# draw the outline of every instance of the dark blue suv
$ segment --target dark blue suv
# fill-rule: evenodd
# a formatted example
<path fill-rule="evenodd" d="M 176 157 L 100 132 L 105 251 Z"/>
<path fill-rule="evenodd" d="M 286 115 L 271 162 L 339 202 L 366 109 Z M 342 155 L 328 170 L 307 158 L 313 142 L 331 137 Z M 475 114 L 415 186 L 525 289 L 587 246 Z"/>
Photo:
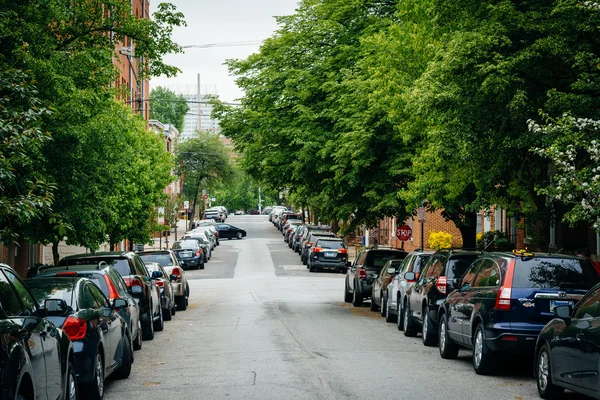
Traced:
<path fill-rule="evenodd" d="M 473 262 L 460 281 L 455 282 L 453 291 L 448 295 L 439 310 L 439 350 L 442 358 L 451 359 L 457 357 L 459 346 L 473 349 L 472 363 L 477 374 L 491 374 L 497 354 L 512 354 L 533 355 L 537 338 L 544 325 L 554 317 L 554 309 L 561 305 L 574 305 L 591 288 L 600 281 L 598 274 L 590 260 L 581 257 L 514 252 L 510 253 L 484 253 Z"/>

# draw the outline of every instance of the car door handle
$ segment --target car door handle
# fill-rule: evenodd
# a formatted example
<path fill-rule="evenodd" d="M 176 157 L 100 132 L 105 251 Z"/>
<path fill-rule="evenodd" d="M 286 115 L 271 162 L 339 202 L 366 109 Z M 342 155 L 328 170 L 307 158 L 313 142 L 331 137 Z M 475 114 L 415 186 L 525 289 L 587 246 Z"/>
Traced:
<path fill-rule="evenodd" d="M 585 336 L 583 333 L 578 333 L 576 334 L 576 338 L 579 342 L 580 341 L 584 340 Z"/>

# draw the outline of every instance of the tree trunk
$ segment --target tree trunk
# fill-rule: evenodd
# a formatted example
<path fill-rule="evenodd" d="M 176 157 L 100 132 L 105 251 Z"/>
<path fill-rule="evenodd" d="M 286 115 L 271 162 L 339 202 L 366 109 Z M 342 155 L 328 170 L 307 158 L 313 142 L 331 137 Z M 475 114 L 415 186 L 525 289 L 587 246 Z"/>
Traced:
<path fill-rule="evenodd" d="M 477 227 L 476 225 L 477 217 L 475 213 L 468 213 L 464 215 L 464 220 L 457 223 L 456 224 L 461 233 L 462 237 L 462 247 L 468 249 L 476 249 L 476 233 Z"/>
<path fill-rule="evenodd" d="M 55 266 L 57 266 L 60 260 L 59 250 L 58 245 L 59 247 L 59 242 L 57 241 L 52 243 L 52 248 L 53 262 Z"/>

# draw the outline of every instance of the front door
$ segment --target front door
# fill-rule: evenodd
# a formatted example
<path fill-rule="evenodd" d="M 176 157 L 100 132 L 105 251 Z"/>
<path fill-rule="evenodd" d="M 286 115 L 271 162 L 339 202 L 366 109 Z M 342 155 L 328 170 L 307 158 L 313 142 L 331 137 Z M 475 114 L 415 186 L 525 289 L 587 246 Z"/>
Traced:
<path fill-rule="evenodd" d="M 478 272 L 484 261 L 485 260 L 479 260 L 468 269 L 461 281 L 460 288 L 459 290 L 451 292 L 447 299 L 449 315 L 447 320 L 449 335 L 456 341 L 466 344 L 468 343 L 465 333 L 464 326 L 467 321 L 470 314 L 465 311 L 469 304 L 469 298 L 471 294 L 471 290 Z"/>
<path fill-rule="evenodd" d="M 598 288 L 584 299 L 577 307 L 575 311 L 571 322 L 577 330 L 576 339 L 580 342 L 581 356 L 580 354 L 581 368 L 579 375 L 583 387 L 596 393 L 600 392 L 600 373 L 599 369 L 600 357 L 600 288 Z"/>

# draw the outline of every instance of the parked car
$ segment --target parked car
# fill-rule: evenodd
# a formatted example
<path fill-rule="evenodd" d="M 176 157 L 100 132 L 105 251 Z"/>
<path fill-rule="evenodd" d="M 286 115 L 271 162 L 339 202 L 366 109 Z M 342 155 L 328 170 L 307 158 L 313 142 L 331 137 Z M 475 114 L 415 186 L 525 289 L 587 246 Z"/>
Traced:
<path fill-rule="evenodd" d="M 314 246 L 311 247 L 308 254 L 308 267 L 310 272 L 316 272 L 317 270 L 332 269 L 345 274 L 348 268 L 348 255 L 346 247 L 342 239 L 331 237 L 317 237 Z"/>
<path fill-rule="evenodd" d="M 192 239 L 197 240 L 203 251 L 203 259 L 205 264 L 211 259 L 212 255 L 212 248 L 210 236 L 210 232 L 196 232 L 192 231 L 189 233 L 185 234 L 182 240 Z"/>
<path fill-rule="evenodd" d="M 249 214 L 252 215 L 259 215 L 261 214 L 259 210 L 255 209 L 251 209 L 253 210 L 250 210 Z"/>
<path fill-rule="evenodd" d="M 169 321 L 172 319 L 172 315 L 175 315 L 176 311 L 176 307 L 174 291 L 171 282 L 171 277 L 158 262 L 145 262 L 146 266 L 157 285 L 160 289 L 161 295 L 161 306 L 164 320 Z M 173 280 L 175 280 L 176 276 L 173 276 Z"/>
<path fill-rule="evenodd" d="M 240 215 L 244 215 L 244 211 L 238 210 L 239 211 L 235 211 L 234 215 L 238 216 Z"/>
<path fill-rule="evenodd" d="M 196 239 L 189 238 L 185 238 L 177 241 L 172 245 L 172 250 L 176 256 L 180 264 L 184 269 L 188 268 L 193 269 L 204 269 L 204 252 L 200 244 Z"/>
<path fill-rule="evenodd" d="M 54 277 L 42 277 L 44 278 L 29 279 L 25 282 L 41 307 L 47 299 L 62 299 L 61 306 L 47 310 L 48 317 L 55 325 L 63 330 L 74 344 L 75 369 L 78 383 L 82 393 L 86 398 L 102 399 L 104 394 L 104 382 L 107 377 L 112 376 L 121 379 L 129 377 L 133 360 L 133 351 L 131 335 L 126 322 L 116 310 L 127 307 L 127 300 L 118 298 L 111 303 L 91 280 L 81 277 L 58 278 Z"/>
<path fill-rule="evenodd" d="M 292 249 L 292 242 L 294 238 L 295 233 L 304 225 L 298 224 L 290 224 L 288 230 L 284 236 L 284 241 L 288 243 L 288 247 Z"/>
<path fill-rule="evenodd" d="M 262 211 L 262 214 L 265 215 L 269 215 L 273 208 L 272 206 L 267 206 L 269 207 L 265 207 Z"/>
<path fill-rule="evenodd" d="M 284 237 L 284 242 L 286 242 L 287 243 L 290 239 L 292 231 L 297 227 L 302 225 L 304 223 L 300 220 L 291 220 L 285 223 L 282 233 Z"/>
<path fill-rule="evenodd" d="M 33 279 L 41 277 L 55 277 L 59 278 L 63 277 L 67 278 L 80 277 L 87 278 L 96 284 L 111 303 L 116 299 L 121 298 L 127 301 L 127 307 L 120 308 L 118 311 L 121 316 L 126 322 L 132 337 L 134 350 L 139 350 L 142 346 L 142 327 L 140 317 L 140 308 L 138 302 L 129 291 L 123 279 L 114 267 L 105 262 L 101 262 L 97 264 L 86 264 L 74 266 L 63 266 L 46 268 L 39 272 Z"/>
<path fill-rule="evenodd" d="M 212 249 L 215 249 L 219 244 L 219 239 L 220 235 L 216 227 L 217 223 L 213 224 L 210 224 L 197 226 L 196 228 L 189 232 L 186 232 L 186 234 L 200 234 L 205 233 L 208 240 L 210 241 Z"/>
<path fill-rule="evenodd" d="M 565 389 L 571 390 L 598 399 L 600 398 L 600 376 L 598 372 L 600 361 L 598 349 L 600 345 L 600 338 L 597 333 L 600 319 L 600 283 L 590 290 L 577 304 L 574 308 L 569 304 L 562 304 L 556 305 L 553 311 L 555 318 L 546 324 L 539 334 L 536 345 L 535 374 L 539 396 L 545 399 L 551 399 L 560 398 Z"/>
<path fill-rule="evenodd" d="M 140 252 L 138 254 L 142 260 L 146 261 L 159 263 L 166 271 L 171 278 L 173 276 L 177 279 L 172 279 L 171 282 L 175 296 L 175 301 L 178 311 L 183 311 L 187 308 L 190 291 L 186 274 L 179 262 L 175 254 L 172 250 L 151 250 Z"/>
<path fill-rule="evenodd" d="M 387 287 L 391 282 L 402 263 L 403 259 L 396 259 L 394 260 L 390 260 L 386 262 L 379 272 L 377 277 L 371 286 L 371 311 L 381 310 L 381 315 L 385 316 L 386 300 L 384 293 L 387 293 Z"/>
<path fill-rule="evenodd" d="M 404 325 L 403 314 L 401 310 L 406 299 L 405 297 L 407 292 L 414 284 L 420 272 L 430 257 L 433 253 L 432 251 L 423 251 L 419 249 L 410 253 L 403 261 L 392 281 L 387 288 L 387 293 L 385 302 L 385 314 L 386 322 L 397 322 L 398 329 L 402 330 Z M 415 274 L 414 279 L 408 281 L 405 277 L 405 272 L 412 272 Z"/>
<path fill-rule="evenodd" d="M 530 356 L 534 354 L 536 340 L 544 325 L 552 319 L 555 307 L 559 305 L 573 306 L 590 289 L 600 281 L 598 274 L 590 261 L 580 257 L 515 252 L 511 253 L 487 253 L 480 256 L 469 268 L 462 279 L 455 282 L 455 290 L 448 295 L 439 311 L 440 355 L 444 358 L 456 358 L 459 346 L 473 349 L 472 365 L 478 374 L 490 374 L 498 354 L 509 354 Z"/>
<path fill-rule="evenodd" d="M 423 334 L 423 344 L 427 346 L 433 346 L 437 344 L 438 336 L 438 314 L 443 301 L 452 289 L 453 280 L 460 280 L 473 261 L 481 254 L 480 252 L 461 250 L 440 250 L 432 255 L 423 269 L 415 283 L 407 292 L 406 299 L 406 304 L 403 304 L 404 324 L 404 336 L 416 336 L 419 329 Z M 416 279 L 416 272 L 408 272 L 403 276 L 408 280 Z"/>
<path fill-rule="evenodd" d="M 308 253 L 310 248 L 311 248 L 318 238 L 328 237 L 333 238 L 337 237 L 334 233 L 327 231 L 318 229 L 314 229 L 305 234 L 305 238 L 301 245 L 301 250 L 300 254 L 301 260 L 304 265 L 308 265 Z"/>
<path fill-rule="evenodd" d="M 209 209 L 204 212 L 203 217 L 204 218 L 209 219 L 213 219 L 217 222 L 224 222 L 226 218 L 226 217 L 221 211 L 214 209 Z"/>
<path fill-rule="evenodd" d="M 246 231 L 240 228 L 227 224 L 217 224 L 216 227 L 219 233 L 219 237 L 224 239 L 226 238 L 230 240 L 234 238 L 241 239 L 247 235 Z"/>
<path fill-rule="evenodd" d="M 103 261 L 114 267 L 117 272 L 121 275 L 128 289 L 138 302 L 140 309 L 140 316 L 142 327 L 142 336 L 144 340 L 153 340 L 155 331 L 162 331 L 164 327 L 164 321 L 160 304 L 160 292 L 158 286 L 151 278 L 141 258 L 135 252 L 99 252 L 97 253 L 88 253 L 69 256 L 60 260 L 58 266 L 67 266 L 97 264 Z"/>
<path fill-rule="evenodd" d="M 295 232 L 291 242 L 291 247 L 294 252 L 299 253 L 301 241 L 304 234 L 308 229 L 309 225 L 301 225 L 296 232 Z"/>
<path fill-rule="evenodd" d="M 0 263 L 0 333 L 2 340 L 0 354 L 2 362 L 0 387 L 2 398 L 19 400 L 26 399 L 77 399 L 78 395 L 74 365 L 74 351 L 73 346 L 66 333 L 57 327 L 48 317 L 49 311 L 60 309 L 65 305 L 61 299 L 46 299 L 42 308 L 23 282 L 9 265 Z"/>
<path fill-rule="evenodd" d="M 370 297 L 371 293 L 371 285 L 386 262 L 393 259 L 404 259 L 407 254 L 404 250 L 388 249 L 381 249 L 368 249 L 364 250 L 358 254 L 350 268 L 349 267 L 345 278 L 344 299 L 345 302 L 352 302 L 355 307 L 362 307 L 363 300 Z"/>

